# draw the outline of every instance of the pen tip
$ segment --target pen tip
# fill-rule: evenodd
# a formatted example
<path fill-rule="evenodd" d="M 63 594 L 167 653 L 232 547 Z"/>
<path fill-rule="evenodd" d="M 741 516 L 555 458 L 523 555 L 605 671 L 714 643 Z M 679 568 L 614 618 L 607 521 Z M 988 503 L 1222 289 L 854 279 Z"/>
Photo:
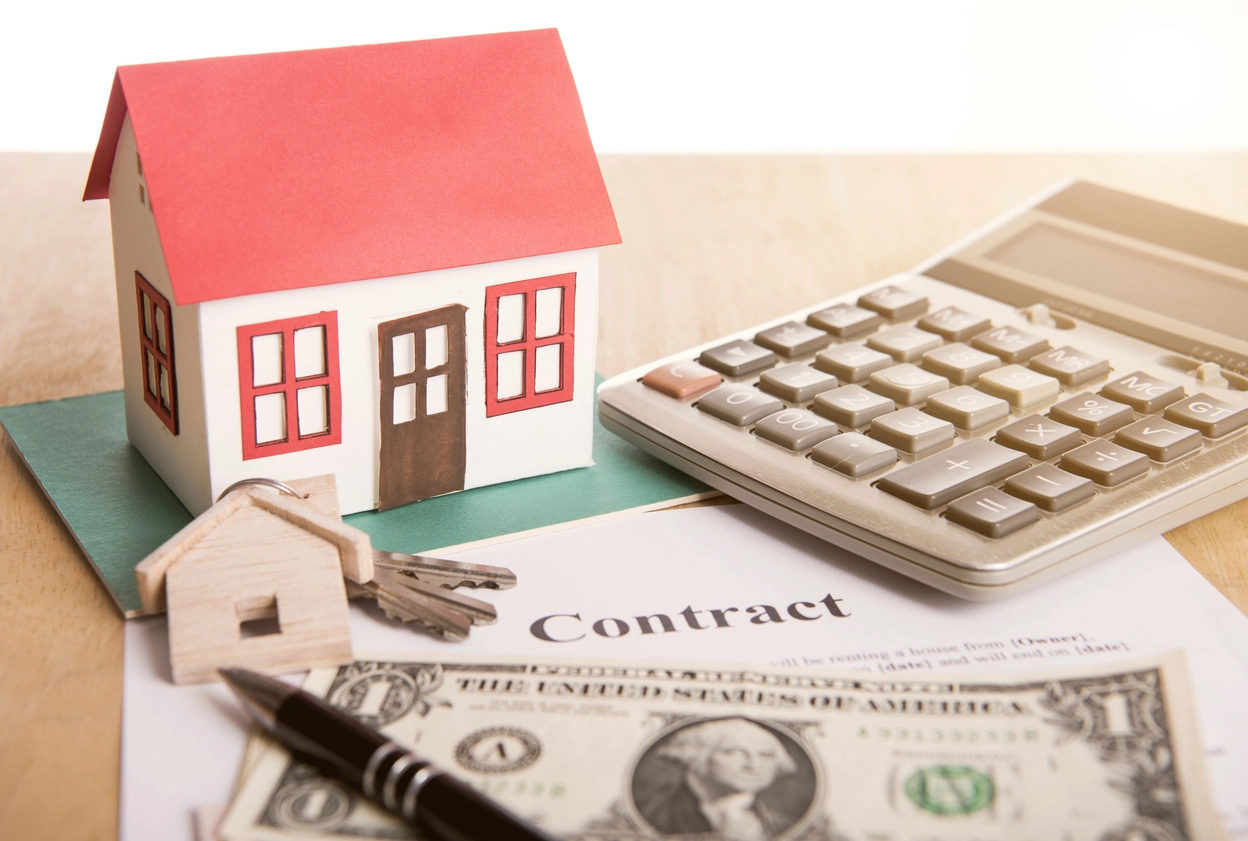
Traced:
<path fill-rule="evenodd" d="M 273 728 L 277 710 L 286 699 L 298 691 L 296 687 L 291 686 L 279 680 L 249 670 L 238 668 L 218 669 L 218 674 L 240 699 L 256 719 L 267 728 Z"/>

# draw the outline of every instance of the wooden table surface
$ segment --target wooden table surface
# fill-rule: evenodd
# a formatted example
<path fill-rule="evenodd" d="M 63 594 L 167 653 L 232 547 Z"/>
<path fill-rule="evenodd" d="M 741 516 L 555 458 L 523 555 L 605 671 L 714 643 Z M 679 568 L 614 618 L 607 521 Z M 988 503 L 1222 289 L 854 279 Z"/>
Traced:
<path fill-rule="evenodd" d="M 905 269 L 1065 176 L 1079 177 L 1248 223 L 1248 154 L 1186 156 L 1137 155 L 737 157 L 605 157 L 602 167 L 626 243 L 602 254 L 599 369 L 607 376 Z M 0 442 L 0 758 L 0 838 L 113 838 L 117 833 L 123 621 L 6 436 Z M 79 202 L 88 166 L 87 155 L 0 154 L 0 406 L 119 389 L 122 384 L 107 205 Z M 1239 547 L 1248 526 L 1247 500 L 1167 534 L 1173 545 L 1242 610 L 1248 611 L 1248 554 Z"/>

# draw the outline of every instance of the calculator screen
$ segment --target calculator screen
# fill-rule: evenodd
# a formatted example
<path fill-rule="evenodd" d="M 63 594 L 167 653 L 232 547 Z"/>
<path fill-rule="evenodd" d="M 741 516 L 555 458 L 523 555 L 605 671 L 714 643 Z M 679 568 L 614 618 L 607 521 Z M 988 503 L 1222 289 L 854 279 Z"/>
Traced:
<path fill-rule="evenodd" d="M 1045 223 L 1036 223 L 984 255 L 990 260 L 1115 299 L 1241 340 L 1248 340 L 1248 285 L 1237 280 Z"/>

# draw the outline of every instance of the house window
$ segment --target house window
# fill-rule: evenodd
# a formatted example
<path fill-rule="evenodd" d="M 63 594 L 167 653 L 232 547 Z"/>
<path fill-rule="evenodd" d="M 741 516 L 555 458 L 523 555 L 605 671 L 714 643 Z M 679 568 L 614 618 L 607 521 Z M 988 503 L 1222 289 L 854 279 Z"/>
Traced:
<path fill-rule="evenodd" d="M 486 364 L 486 408 L 488 417 L 572 400 L 573 390 L 575 274 L 569 273 L 488 287 L 486 291 L 485 324 Z"/>
<path fill-rule="evenodd" d="M 168 300 L 139 273 L 135 272 L 139 335 L 144 400 L 174 435 L 178 435 L 178 418 L 171 311 Z"/>
<path fill-rule="evenodd" d="M 243 456 L 245 460 L 341 443 L 341 401 L 338 364 L 337 312 L 331 312 L 242 326 L 237 328 Z"/>

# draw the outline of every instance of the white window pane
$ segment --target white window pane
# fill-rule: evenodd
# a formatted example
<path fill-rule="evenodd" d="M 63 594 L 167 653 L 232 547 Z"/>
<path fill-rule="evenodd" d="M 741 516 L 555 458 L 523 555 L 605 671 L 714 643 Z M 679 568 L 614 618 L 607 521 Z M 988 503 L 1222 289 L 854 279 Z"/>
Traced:
<path fill-rule="evenodd" d="M 295 376 L 299 378 L 314 376 L 323 376 L 326 372 L 325 345 L 325 326 L 318 325 L 313 327 L 294 330 Z"/>
<path fill-rule="evenodd" d="M 534 390 L 539 393 L 558 389 L 561 384 L 562 345 L 557 344 L 539 347 L 536 352 L 535 377 Z"/>
<path fill-rule="evenodd" d="M 393 413 L 392 422 L 396 425 L 414 420 L 416 416 L 416 384 L 408 383 L 397 387 L 393 391 Z"/>
<path fill-rule="evenodd" d="M 411 332 L 392 337 L 393 376 L 401 376 L 415 372 L 415 335 Z"/>
<path fill-rule="evenodd" d="M 297 404 L 299 435 L 303 437 L 328 432 L 327 397 L 327 388 L 323 386 L 316 386 L 297 390 Z"/>
<path fill-rule="evenodd" d="M 165 315 L 157 308 L 153 313 L 155 321 L 156 335 L 157 346 L 161 353 L 166 355 L 168 354 L 165 324 Z"/>
<path fill-rule="evenodd" d="M 284 393 L 277 393 L 261 395 L 254 398 L 256 425 L 256 443 L 261 444 L 285 440 L 286 436 L 286 416 L 285 397 Z"/>
<path fill-rule="evenodd" d="M 151 311 L 152 309 L 151 300 L 145 292 L 140 292 L 143 315 L 143 331 L 146 338 L 153 339 L 153 328 L 151 318 Z"/>
<path fill-rule="evenodd" d="M 448 389 L 447 374 L 430 377 L 426 382 L 426 414 L 431 415 L 446 412 L 448 408 Z"/>
<path fill-rule="evenodd" d="M 536 317 L 535 336 L 539 338 L 552 336 L 562 332 L 562 288 L 555 288 L 539 290 L 536 295 Z"/>
<path fill-rule="evenodd" d="M 147 369 L 147 387 L 149 392 L 153 395 L 158 395 L 157 371 L 155 359 L 151 351 L 145 350 L 144 353 L 146 359 Z"/>
<path fill-rule="evenodd" d="M 435 327 L 426 329 L 425 334 L 425 369 L 432 369 L 445 364 L 448 358 L 448 333 L 446 325 L 440 325 Z"/>
<path fill-rule="evenodd" d="M 524 336 L 524 316 L 525 294 L 516 294 L 502 297 L 498 299 L 498 320 L 497 343 L 502 344 L 521 340 Z"/>
<path fill-rule="evenodd" d="M 159 367 L 160 404 L 167 410 L 171 408 L 170 399 L 170 381 L 168 368 L 163 365 Z"/>
<path fill-rule="evenodd" d="M 524 351 L 514 351 L 506 353 L 499 354 L 497 358 L 497 400 L 503 400 L 520 396 L 524 393 L 523 371 L 524 365 Z"/>
<path fill-rule="evenodd" d="M 252 337 L 253 386 L 261 386 L 283 382 L 282 348 L 282 334 L 277 333 L 257 336 Z"/>

